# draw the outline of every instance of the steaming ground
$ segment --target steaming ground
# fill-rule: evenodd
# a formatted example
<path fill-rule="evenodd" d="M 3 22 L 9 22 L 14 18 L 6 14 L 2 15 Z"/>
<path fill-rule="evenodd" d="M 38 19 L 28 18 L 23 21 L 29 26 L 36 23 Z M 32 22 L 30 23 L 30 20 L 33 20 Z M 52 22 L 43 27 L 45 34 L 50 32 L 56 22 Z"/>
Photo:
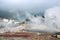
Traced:
<path fill-rule="evenodd" d="M 27 31 L 31 31 L 35 32 L 33 31 L 38 32 L 42 32 L 40 31 L 45 32 L 53 33 L 60 32 L 60 24 L 59 26 L 60 22 L 60 7 L 52 7 L 54 8 L 50 8 L 46 10 L 44 16 L 45 18 L 38 16 L 36 17 L 28 15 L 29 19 L 30 18 L 32 26 L 31 24 L 31 27 L 26 29 Z"/>
<path fill-rule="evenodd" d="M 55 7 L 47 9 L 44 16 L 45 18 L 42 17 L 37 15 L 32 15 L 29 13 L 27 11 L 25 17 L 26 15 L 26 19 L 22 20 L 19 15 L 19 13 L 17 13 L 17 19 L 22 21 L 18 21 L 18 23 L 16 20 L 4 19 L 0 19 L 0 31 L 1 33 L 10 31 L 11 32 L 17 32 L 15 31 L 19 32 L 19 31 L 24 29 L 25 31 L 38 32 L 46 32 L 53 33 L 60 32 L 60 24 L 59 26 L 60 22 L 60 7 Z"/>

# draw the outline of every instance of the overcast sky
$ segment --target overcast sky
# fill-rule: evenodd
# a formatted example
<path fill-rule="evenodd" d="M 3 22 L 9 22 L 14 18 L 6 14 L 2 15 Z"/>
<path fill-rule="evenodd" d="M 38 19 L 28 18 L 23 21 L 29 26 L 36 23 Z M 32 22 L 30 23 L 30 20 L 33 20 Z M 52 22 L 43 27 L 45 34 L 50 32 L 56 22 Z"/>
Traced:
<path fill-rule="evenodd" d="M 56 6 L 60 6 L 60 0 L 0 0 L 0 9 L 14 9 L 19 10 L 17 9 L 21 10 L 34 9 L 39 9 L 39 10 L 44 8 Z"/>
<path fill-rule="evenodd" d="M 23 12 L 27 11 L 28 12 L 37 14 L 40 13 L 42 15 L 46 9 L 51 8 L 51 7 L 60 6 L 60 0 L 0 0 L 0 10 L 5 10 L 5 11 L 11 12 L 11 11 L 15 11 L 16 12 L 16 11 L 22 11 Z M 3 13 L 3 14 L 0 12 L 0 17 L 3 17 L 3 15 L 4 15 L 4 17 L 6 16 L 7 18 L 8 16 L 10 17 L 12 13 Z M 5 14 L 5 15 L 4 14 Z M 9 14 L 9 15 L 8 14 Z M 8 15 L 8 16 L 7 15 Z"/>

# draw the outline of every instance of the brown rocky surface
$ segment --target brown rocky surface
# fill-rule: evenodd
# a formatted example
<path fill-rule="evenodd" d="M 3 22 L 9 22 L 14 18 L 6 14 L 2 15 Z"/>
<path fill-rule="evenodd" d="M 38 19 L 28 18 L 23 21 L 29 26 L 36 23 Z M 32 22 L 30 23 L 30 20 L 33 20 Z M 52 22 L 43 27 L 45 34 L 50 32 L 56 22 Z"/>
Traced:
<path fill-rule="evenodd" d="M 60 40 L 59 38 L 53 37 L 51 36 L 51 34 L 48 34 L 48 33 L 40 33 L 39 35 L 37 33 L 29 33 L 28 31 L 27 33 L 21 32 L 21 33 L 10 33 L 10 34 L 9 33 L 6 34 L 5 32 L 4 36 L 2 36 L 2 37 L 0 36 L 0 40 Z M 15 36 L 16 36 L 17 34 L 19 34 L 20 36 L 14 37 L 14 35 L 13 34 L 16 34 Z M 10 37 L 7 36 L 7 34 L 10 35 Z M 13 37 L 11 37 L 11 34 Z M 0 35 L 1 35 L 1 34 Z"/>

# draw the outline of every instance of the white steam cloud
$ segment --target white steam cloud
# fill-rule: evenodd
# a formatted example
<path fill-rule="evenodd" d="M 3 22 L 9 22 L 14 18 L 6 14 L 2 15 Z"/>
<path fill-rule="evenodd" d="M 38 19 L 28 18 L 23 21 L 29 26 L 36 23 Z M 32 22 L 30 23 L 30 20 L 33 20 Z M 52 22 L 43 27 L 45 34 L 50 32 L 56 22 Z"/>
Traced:
<path fill-rule="evenodd" d="M 30 26 L 32 27 L 26 29 L 27 31 L 38 32 L 42 32 L 40 31 L 45 32 L 53 33 L 60 32 L 60 7 L 52 7 L 54 8 L 50 8 L 45 11 L 45 15 L 43 16 L 45 16 L 44 20 L 43 18 L 40 18 L 40 16 L 34 17 L 35 16 L 30 16 L 31 24 Z M 44 22 L 40 20 L 42 20 L 43 19 L 44 21 Z M 32 23 L 33 23 L 33 24 L 32 25 Z M 43 23 L 43 24 L 42 25 L 42 23 Z"/>
<path fill-rule="evenodd" d="M 52 30 L 56 30 L 56 31 L 60 32 L 60 7 L 52 7 L 54 8 L 50 8 L 46 10 L 45 15 L 45 24 L 49 27 L 52 32 Z"/>
<path fill-rule="evenodd" d="M 37 25 L 43 24 L 43 20 L 45 20 L 40 16 L 36 15 L 36 16 L 29 14 L 31 13 L 26 13 L 26 15 L 30 21 L 31 24 L 39 24 Z"/>
<path fill-rule="evenodd" d="M 25 15 L 25 19 L 23 20 L 20 18 L 20 16 L 19 16 L 19 12 L 16 13 L 17 15 L 13 17 L 17 17 L 18 20 L 21 20 L 18 23 L 21 23 L 21 21 L 23 22 L 23 21 L 28 24 L 27 25 L 19 25 L 18 27 L 15 23 L 17 22 L 12 22 L 11 20 L 8 22 L 8 20 L 5 19 L 3 20 L 2 25 L 4 25 L 6 29 L 5 30 L 7 31 L 8 30 L 8 31 L 16 31 L 16 30 L 21 30 L 23 29 L 27 31 L 33 31 L 34 32 L 35 31 L 35 32 L 50 32 L 50 33 L 60 32 L 60 7 L 53 7 L 53 8 L 50 8 L 45 11 L 45 15 L 44 16 L 45 16 L 45 18 L 42 17 L 37 15 L 37 16 L 36 15 L 35 16 L 28 12 L 25 13 L 26 15 Z M 29 21 L 24 20 L 27 18 Z M 4 30 L 0 31 L 1 32 L 4 31 Z M 27 27 L 25 28 L 25 27 Z M 27 23 L 28 22 L 28 23 Z M 7 30 L 6 30 L 7 29 Z"/>

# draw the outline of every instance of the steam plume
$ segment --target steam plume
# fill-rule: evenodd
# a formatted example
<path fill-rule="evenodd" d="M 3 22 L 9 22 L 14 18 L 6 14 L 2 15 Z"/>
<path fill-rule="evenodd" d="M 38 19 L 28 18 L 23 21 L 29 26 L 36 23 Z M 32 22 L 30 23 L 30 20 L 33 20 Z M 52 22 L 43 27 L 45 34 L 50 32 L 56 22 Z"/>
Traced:
<path fill-rule="evenodd" d="M 50 31 L 55 30 L 60 32 L 59 28 L 60 30 L 60 7 L 52 7 L 54 8 L 50 8 L 46 10 L 45 15 L 45 24 L 52 30 Z"/>

